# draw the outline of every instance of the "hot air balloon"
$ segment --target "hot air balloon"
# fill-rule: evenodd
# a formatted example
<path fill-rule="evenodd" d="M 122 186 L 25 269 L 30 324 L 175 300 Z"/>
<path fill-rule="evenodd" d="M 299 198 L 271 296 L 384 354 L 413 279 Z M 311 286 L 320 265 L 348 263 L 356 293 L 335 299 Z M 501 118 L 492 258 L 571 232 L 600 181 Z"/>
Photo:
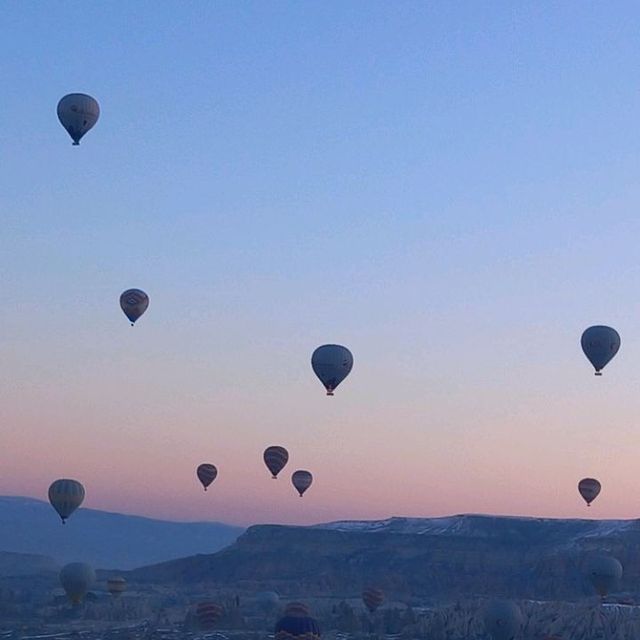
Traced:
<path fill-rule="evenodd" d="M 311 485 L 313 481 L 313 476 L 309 471 L 303 470 L 296 470 L 292 475 L 292 483 L 298 492 L 301 498 L 305 492 Z"/>
<path fill-rule="evenodd" d="M 217 468 L 212 464 L 205 463 L 199 465 L 197 469 L 197 476 L 203 486 L 206 492 L 209 485 L 210 486 L 217 477 Z"/>
<path fill-rule="evenodd" d="M 353 366 L 353 357 L 350 351 L 345 346 L 328 344 L 319 347 L 313 352 L 311 362 L 313 370 L 326 389 L 327 395 L 332 396 L 335 390 L 338 386 L 347 376 L 350 372 Z"/>
<path fill-rule="evenodd" d="M 125 579 L 121 577 L 114 577 L 107 580 L 107 589 L 110 594 L 115 598 L 119 597 L 125 592 L 127 587 L 127 583 Z"/>
<path fill-rule="evenodd" d="M 149 299 L 146 293 L 139 289 L 130 289 L 123 292 L 120 297 L 120 305 L 122 310 L 131 323 L 133 327 L 135 323 L 145 312 L 149 305 Z"/>
<path fill-rule="evenodd" d="M 601 490 L 601 485 L 598 480 L 591 478 L 583 478 L 578 484 L 578 490 L 580 494 L 586 502 L 589 507 L 591 503 L 598 496 Z"/>
<path fill-rule="evenodd" d="M 591 557 L 587 563 L 587 573 L 590 581 L 597 593 L 603 598 L 608 595 L 621 579 L 623 572 L 623 568 L 620 562 L 615 558 L 611 556 L 599 554 Z"/>
<path fill-rule="evenodd" d="M 370 613 L 374 613 L 384 602 L 385 597 L 383 591 L 379 589 L 370 587 L 364 590 L 362 594 L 362 598 L 365 605 Z"/>
<path fill-rule="evenodd" d="M 63 567 L 59 575 L 61 584 L 70 600 L 75 605 L 80 604 L 96 579 L 95 573 L 92 567 L 85 563 L 70 563 Z"/>
<path fill-rule="evenodd" d="M 70 516 L 83 502 L 85 495 L 85 490 L 82 484 L 76 480 L 68 479 L 60 479 L 53 482 L 49 488 L 48 495 L 51 504 L 61 517 L 63 525 Z"/>
<path fill-rule="evenodd" d="M 310 615 L 307 607 L 300 603 L 292 603 L 286 607 L 284 616 L 278 621 L 275 627 L 275 640 L 291 640 L 291 638 L 302 638 L 305 640 L 315 640 L 321 637 L 320 629 L 316 620 Z"/>
<path fill-rule="evenodd" d="M 81 139 L 96 123 L 100 114 L 100 109 L 97 101 L 91 96 L 81 93 L 73 93 L 65 96 L 60 100 L 57 106 L 57 113 L 59 120 L 71 137 L 73 141 L 73 145 L 78 145 Z"/>
<path fill-rule="evenodd" d="M 201 629 L 210 629 L 214 627 L 218 620 L 222 617 L 224 610 L 222 606 L 213 602 L 199 602 L 196 607 L 196 616 Z"/>
<path fill-rule="evenodd" d="M 256 600 L 259 605 L 263 608 L 268 610 L 273 609 L 279 606 L 280 602 L 280 598 L 277 592 L 271 591 L 265 591 L 259 592 L 256 596 Z"/>
<path fill-rule="evenodd" d="M 272 478 L 276 479 L 278 474 L 286 465 L 288 461 L 289 455 L 286 449 L 280 446 L 270 446 L 264 451 L 263 458 L 267 467 L 272 474 Z"/>
<path fill-rule="evenodd" d="M 610 327 L 598 325 L 587 328 L 583 333 L 581 339 L 581 345 L 584 353 L 595 369 L 595 375 L 599 376 L 602 375 L 601 371 L 616 354 L 620 347 L 621 341 L 620 336 L 616 330 Z"/>
<path fill-rule="evenodd" d="M 513 640 L 519 632 L 523 622 L 523 617 L 520 608 L 514 603 L 510 601 L 498 600 L 489 603 L 484 612 L 484 622 L 487 633 L 495 640 Z"/>

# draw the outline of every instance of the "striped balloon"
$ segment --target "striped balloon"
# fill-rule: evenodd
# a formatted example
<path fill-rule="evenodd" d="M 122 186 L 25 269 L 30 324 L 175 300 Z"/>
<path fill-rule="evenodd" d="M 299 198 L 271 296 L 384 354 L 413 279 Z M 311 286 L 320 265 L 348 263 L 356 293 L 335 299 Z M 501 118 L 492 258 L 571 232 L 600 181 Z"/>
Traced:
<path fill-rule="evenodd" d="M 201 629 L 210 629 L 214 627 L 218 620 L 222 617 L 224 610 L 222 606 L 213 602 L 199 602 L 196 607 L 196 616 Z"/>
<path fill-rule="evenodd" d="M 125 579 L 121 577 L 116 577 L 108 579 L 107 584 L 107 589 L 110 594 L 115 598 L 119 597 L 125 592 L 127 587 L 127 583 Z"/>
<path fill-rule="evenodd" d="M 145 313 L 149 305 L 149 299 L 147 295 L 144 291 L 137 289 L 130 289 L 123 292 L 120 297 L 120 305 L 122 310 L 133 326 L 138 319 Z"/>
<path fill-rule="evenodd" d="M 374 613 L 384 602 L 385 597 L 383 591 L 379 589 L 370 587 L 363 590 L 362 597 L 363 601 L 369 612 Z"/>
<path fill-rule="evenodd" d="M 263 458 L 267 467 L 272 474 L 272 478 L 276 479 L 278 475 L 286 465 L 289 459 L 289 455 L 286 449 L 280 446 L 270 446 L 264 451 Z"/>
<path fill-rule="evenodd" d="M 203 486 L 205 491 L 207 490 L 208 486 L 210 486 L 216 478 L 218 473 L 217 468 L 212 464 L 204 463 L 199 465 L 197 469 L 197 476 Z"/>
<path fill-rule="evenodd" d="M 58 102 L 57 111 L 58 118 L 73 140 L 73 145 L 78 145 L 81 139 L 96 123 L 100 114 L 100 110 L 98 102 L 92 97 L 86 94 L 80 93 L 73 93 L 65 96 Z"/>
<path fill-rule="evenodd" d="M 313 481 L 313 476 L 309 471 L 303 470 L 296 470 L 292 475 L 292 483 L 298 492 L 300 497 L 304 496 L 303 495 L 311 485 Z"/>
<path fill-rule="evenodd" d="M 578 487 L 579 492 L 587 504 L 589 507 L 591 503 L 598 496 L 601 490 L 601 485 L 598 480 L 591 478 L 584 478 L 579 482 Z"/>
<path fill-rule="evenodd" d="M 274 632 L 275 640 L 318 640 L 321 636 L 320 629 L 318 623 L 314 618 L 310 616 L 308 608 L 302 603 L 291 603 L 286 607 L 284 615 L 277 623 Z"/>
<path fill-rule="evenodd" d="M 309 607 L 305 604 L 301 602 L 291 602 L 286 605 L 284 613 L 285 616 L 309 616 L 310 612 Z"/>
<path fill-rule="evenodd" d="M 85 489 L 81 483 L 72 479 L 60 479 L 53 482 L 49 488 L 48 495 L 50 502 L 61 518 L 63 525 L 70 516 L 82 503 L 85 497 Z"/>

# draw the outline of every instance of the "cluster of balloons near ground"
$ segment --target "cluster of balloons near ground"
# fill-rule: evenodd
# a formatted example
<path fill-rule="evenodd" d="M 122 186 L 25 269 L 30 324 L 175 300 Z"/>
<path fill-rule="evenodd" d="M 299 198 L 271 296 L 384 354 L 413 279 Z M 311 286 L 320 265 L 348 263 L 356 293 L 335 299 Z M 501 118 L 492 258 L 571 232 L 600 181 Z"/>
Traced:
<path fill-rule="evenodd" d="M 486 630 L 493 640 L 514 640 L 524 623 L 524 618 L 520 609 L 516 603 L 506 600 L 498 600 L 490 603 L 484 610 L 484 622 Z M 606 555 L 595 555 L 588 560 L 587 567 L 587 575 L 592 585 L 599 596 L 604 599 L 612 589 L 622 579 L 623 569 L 621 564 L 616 558 Z"/>

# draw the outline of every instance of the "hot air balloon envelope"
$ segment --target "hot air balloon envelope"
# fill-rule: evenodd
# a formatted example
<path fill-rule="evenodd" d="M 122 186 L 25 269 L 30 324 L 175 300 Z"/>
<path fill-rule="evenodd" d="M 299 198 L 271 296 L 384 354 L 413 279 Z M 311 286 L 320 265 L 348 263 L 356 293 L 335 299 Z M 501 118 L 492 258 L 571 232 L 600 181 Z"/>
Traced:
<path fill-rule="evenodd" d="M 263 458 L 267 467 L 272 474 L 272 478 L 276 479 L 278 475 L 287 464 L 289 457 L 287 450 L 283 447 L 279 446 L 270 446 L 264 451 Z"/>
<path fill-rule="evenodd" d="M 362 598 L 365 605 L 370 612 L 373 613 L 383 604 L 385 599 L 383 591 L 379 589 L 370 587 L 364 590 L 362 594 Z"/>
<path fill-rule="evenodd" d="M 89 589 L 96 579 L 95 573 L 92 567 L 85 563 L 70 563 L 63 567 L 59 575 L 62 586 L 73 604 L 78 604 L 83 600 Z"/>
<path fill-rule="evenodd" d="M 617 353 L 620 347 L 621 341 L 620 336 L 616 330 L 607 326 L 598 325 L 590 327 L 583 332 L 581 339 L 581 345 L 584 353 L 593 366 L 595 370 L 596 375 L 601 375 L 601 371 Z"/>
<path fill-rule="evenodd" d="M 493 640 L 513 640 L 519 632 L 523 622 L 523 617 L 520 609 L 514 602 L 500 600 L 489 603 L 484 612 L 484 621 L 486 630 Z"/>
<path fill-rule="evenodd" d="M 311 485 L 313 481 L 313 476 L 309 471 L 303 470 L 296 470 L 292 475 L 292 483 L 293 485 L 299 493 L 300 497 L 304 496 L 303 495 Z"/>
<path fill-rule="evenodd" d="M 73 141 L 73 145 L 78 145 L 81 139 L 96 123 L 100 114 L 100 109 L 97 101 L 92 97 L 86 94 L 80 93 L 73 93 L 65 96 L 59 101 L 57 108 L 57 114 L 62 126 L 66 129 Z"/>
<path fill-rule="evenodd" d="M 598 480 L 591 478 L 583 478 L 578 485 L 578 491 L 589 507 L 593 500 L 598 496 L 601 490 L 601 485 Z"/>
<path fill-rule="evenodd" d="M 122 310 L 133 326 L 138 319 L 145 313 L 149 305 L 149 299 L 146 293 L 139 289 L 130 289 L 123 292 L 120 297 L 120 305 Z"/>
<path fill-rule="evenodd" d="M 328 344 L 319 347 L 313 352 L 311 362 L 313 370 L 327 390 L 327 395 L 333 395 L 335 390 L 338 386 L 349 374 L 353 366 L 353 357 L 350 351 L 346 347 L 339 345 Z"/>
<path fill-rule="evenodd" d="M 622 577 L 623 573 L 623 568 L 620 562 L 616 558 L 606 555 L 597 555 L 590 557 L 587 563 L 587 573 L 590 581 L 596 591 L 601 597 L 605 597 L 615 588 Z"/>
<path fill-rule="evenodd" d="M 197 471 L 197 476 L 206 491 L 207 489 L 217 477 L 217 468 L 212 464 L 205 463 L 198 466 Z"/>
<path fill-rule="evenodd" d="M 76 480 L 68 479 L 60 479 L 53 482 L 49 488 L 48 495 L 51 504 L 60 516 L 64 524 L 66 519 L 81 505 L 85 497 L 85 490 L 82 484 Z"/>

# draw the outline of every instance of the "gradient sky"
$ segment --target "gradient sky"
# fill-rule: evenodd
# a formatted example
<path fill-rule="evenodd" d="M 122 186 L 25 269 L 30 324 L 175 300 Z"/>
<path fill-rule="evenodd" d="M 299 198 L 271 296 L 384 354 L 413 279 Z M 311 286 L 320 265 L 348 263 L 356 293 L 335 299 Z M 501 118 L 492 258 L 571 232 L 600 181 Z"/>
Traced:
<path fill-rule="evenodd" d="M 45 497 L 49 482 L 63 475 L 84 481 L 89 507 L 182 520 L 307 523 L 337 519 L 480 512 L 553 516 L 636 517 L 640 514 L 640 211 L 640 7 L 634 2 L 262 2 L 16 2 L 3 2 L 0 23 L 0 220 L 0 327 L 1 493 Z M 102 118 L 78 148 L 73 146 L 54 113 L 60 96 L 77 90 L 93 94 L 101 103 Z M 310 352 L 324 342 L 344 343 L 355 353 L 354 372 L 329 399 L 310 370 Z M 622 350 L 599 380 L 578 347 L 584 327 L 611 323 L 622 335 Z M 152 301 L 145 317 L 132 330 L 118 308 L 119 293 L 130 286 L 146 289 Z M 285 444 L 293 457 L 284 478 L 272 483 L 262 463 L 261 452 L 269 444 Z M 575 483 L 586 474 L 601 478 L 604 492 L 587 513 Z M 206 496 L 195 480 L 194 467 L 205 460 L 217 464 L 220 476 Z M 300 501 L 287 480 L 295 468 L 310 468 L 316 483 Z"/>

